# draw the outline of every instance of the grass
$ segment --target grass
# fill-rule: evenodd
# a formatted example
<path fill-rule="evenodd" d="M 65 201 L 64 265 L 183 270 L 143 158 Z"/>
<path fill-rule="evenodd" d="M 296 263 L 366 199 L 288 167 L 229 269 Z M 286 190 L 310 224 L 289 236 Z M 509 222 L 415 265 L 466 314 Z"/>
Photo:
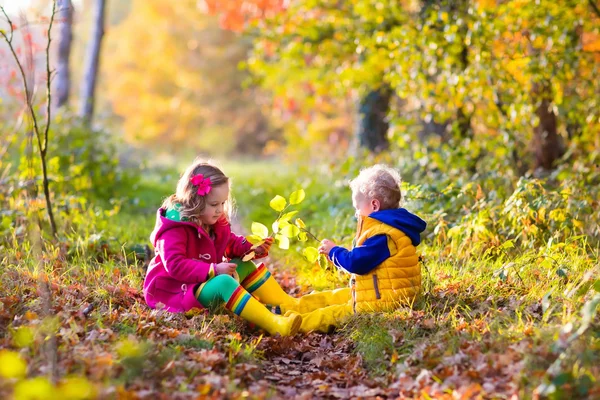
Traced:
<path fill-rule="evenodd" d="M 423 294 L 411 308 L 404 307 L 392 313 L 352 317 L 336 334 L 351 340 L 368 371 L 385 386 L 397 384 L 402 396 L 441 398 L 449 393 L 464 397 L 478 385 L 479 393 L 493 398 L 495 393 L 517 393 L 520 398 L 532 398 L 534 392 L 549 398 L 583 398 L 600 394 L 600 325 L 592 301 L 600 290 L 598 252 L 583 235 L 572 235 L 566 240 L 531 246 L 516 243 L 507 247 L 502 240 L 493 245 L 470 238 L 459 246 L 451 240 L 443 240 L 430 227 L 420 248 L 424 257 Z M 219 373 L 228 376 L 233 365 L 269 363 L 261 349 L 261 337 L 244 335 L 247 326 L 225 313 L 208 316 L 202 313 L 170 314 L 160 310 L 148 310 L 140 293 L 147 259 L 146 249 L 156 207 L 175 185 L 177 173 L 146 173 L 132 198 L 122 202 L 118 209 L 100 210 L 87 206 L 60 217 L 67 228 L 64 239 L 54 245 L 45 242 L 43 247 L 15 234 L 4 239 L 0 262 L 0 343 L 2 348 L 19 351 L 28 363 L 28 376 L 42 375 L 47 369 L 46 358 L 49 321 L 55 320 L 61 374 L 83 373 L 102 397 L 115 389 L 125 396 L 128 388 L 144 387 L 150 379 L 177 372 L 177 379 L 151 388 L 174 394 L 201 387 L 211 393 L 239 393 L 247 389 L 228 382 L 216 384 L 205 379 L 206 374 Z M 306 170 L 263 163 L 228 163 L 222 167 L 232 178 L 241 229 L 248 229 L 253 220 L 269 226 L 277 214 L 267 206 L 276 193 L 284 196 L 301 187 L 308 193 L 298 215 L 318 238 L 331 238 L 349 246 L 354 230 L 349 192 L 340 178 L 313 176 Z M 271 258 L 280 281 L 284 275 L 296 279 L 290 287 L 298 293 L 344 286 L 348 276 L 309 263 L 299 254 L 304 244 L 294 243 L 289 251 L 274 249 Z M 48 280 L 50 300 L 41 292 Z M 3 383 L 0 393 L 9 393 L 12 386 Z"/>

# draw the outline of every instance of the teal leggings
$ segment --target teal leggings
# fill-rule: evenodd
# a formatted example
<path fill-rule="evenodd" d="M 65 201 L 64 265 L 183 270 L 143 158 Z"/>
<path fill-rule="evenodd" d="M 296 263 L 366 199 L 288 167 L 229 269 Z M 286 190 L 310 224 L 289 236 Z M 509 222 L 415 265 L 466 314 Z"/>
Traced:
<path fill-rule="evenodd" d="M 248 262 L 240 262 L 236 270 L 240 281 L 239 283 L 236 279 L 229 275 L 218 275 L 208 280 L 202 289 L 198 297 L 198 301 L 205 307 L 213 308 L 227 302 L 231 297 L 234 291 L 239 287 L 241 282 L 251 273 L 256 270 L 256 265 L 250 261 Z"/>

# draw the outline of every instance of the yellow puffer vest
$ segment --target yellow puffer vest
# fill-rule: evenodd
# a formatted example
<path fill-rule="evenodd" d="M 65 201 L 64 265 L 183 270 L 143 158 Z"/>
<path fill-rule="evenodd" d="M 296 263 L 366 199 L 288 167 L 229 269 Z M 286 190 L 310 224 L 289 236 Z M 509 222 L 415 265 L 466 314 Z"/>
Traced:
<path fill-rule="evenodd" d="M 388 241 L 388 246 L 390 253 L 390 257 L 368 273 L 364 275 L 353 274 L 351 280 L 354 309 L 355 312 L 365 312 L 394 310 L 401 304 L 411 304 L 421 290 L 421 271 L 418 254 L 410 238 L 401 231 L 378 220 L 365 216 L 359 223 L 354 245 L 359 246 L 367 239 L 376 235 L 386 234 Z"/>

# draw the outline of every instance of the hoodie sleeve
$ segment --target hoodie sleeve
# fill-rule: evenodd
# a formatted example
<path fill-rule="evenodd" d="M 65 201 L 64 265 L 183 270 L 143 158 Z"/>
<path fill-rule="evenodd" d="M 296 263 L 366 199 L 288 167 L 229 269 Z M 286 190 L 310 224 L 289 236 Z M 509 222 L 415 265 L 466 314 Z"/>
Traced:
<path fill-rule="evenodd" d="M 362 245 L 349 250 L 339 246 L 333 247 L 329 253 L 329 257 L 337 268 L 341 268 L 348 272 L 363 275 L 368 273 L 390 256 L 390 252 L 388 247 L 386 235 L 377 235 L 367 239 Z"/>
<path fill-rule="evenodd" d="M 174 232 L 179 229 L 172 229 L 163 233 L 156 241 L 155 247 L 161 257 L 164 267 L 171 277 L 182 282 L 196 282 L 201 283 L 207 281 L 210 268 L 210 264 L 199 260 L 188 258 L 186 254 L 187 244 L 187 233 L 182 235 Z"/>
<path fill-rule="evenodd" d="M 252 248 L 252 244 L 246 240 L 245 236 L 239 236 L 232 232 L 231 231 L 225 252 L 225 256 L 230 259 L 233 258 L 240 258 L 243 256 Z"/>

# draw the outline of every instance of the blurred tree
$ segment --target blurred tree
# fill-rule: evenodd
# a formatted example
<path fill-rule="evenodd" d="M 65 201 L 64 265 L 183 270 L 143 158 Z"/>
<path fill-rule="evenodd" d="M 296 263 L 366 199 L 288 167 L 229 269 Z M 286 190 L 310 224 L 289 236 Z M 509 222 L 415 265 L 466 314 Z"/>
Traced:
<path fill-rule="evenodd" d="M 56 68 L 55 87 L 55 107 L 59 108 L 68 103 L 70 87 L 70 72 L 69 63 L 71 50 L 73 17 L 73 8 L 71 0 L 57 0 L 58 11 L 57 16 L 57 21 L 60 25 L 60 30 Z"/>
<path fill-rule="evenodd" d="M 371 91 L 361 99 L 358 112 L 359 118 L 357 134 L 360 146 L 365 148 L 372 152 L 377 153 L 388 149 L 389 145 L 388 136 L 389 123 L 387 119 L 390 103 L 391 92 L 388 87 L 383 87 Z"/>
<path fill-rule="evenodd" d="M 95 5 L 95 12 L 92 26 L 93 32 L 88 48 L 88 52 L 84 72 L 83 80 L 81 88 L 80 109 L 80 115 L 87 124 L 91 124 L 94 108 L 96 83 L 98 78 L 98 73 L 100 62 L 100 51 L 104 32 L 106 0 L 96 0 Z"/>
<path fill-rule="evenodd" d="M 234 151 L 260 152 L 265 143 L 275 135 L 259 105 L 259 92 L 242 87 L 247 74 L 239 70 L 238 64 L 245 59 L 250 45 L 247 40 L 233 32 L 221 29 L 216 18 L 199 9 L 196 1 L 134 0 L 130 14 L 108 34 L 107 45 L 112 61 L 107 65 L 105 79 L 110 82 L 108 93 L 115 112 L 122 118 L 125 133 L 129 139 L 151 147 L 170 150 L 181 149 L 225 154 Z"/>
<path fill-rule="evenodd" d="M 578 134 L 578 141 L 566 145 L 575 146 L 570 154 L 581 154 L 596 141 L 600 130 L 600 81 L 596 79 L 600 65 L 591 37 L 598 38 L 600 21 L 589 0 L 571 0 L 567 2 L 511 0 L 376 1 L 366 0 L 343 2 L 332 0 L 292 1 L 286 11 L 255 23 L 253 55 L 247 64 L 259 82 L 276 94 L 298 100 L 300 109 L 306 104 L 315 103 L 315 97 L 344 98 L 362 96 L 386 83 L 403 106 L 390 108 L 390 119 L 419 126 L 424 121 L 442 129 L 453 148 L 465 146 L 473 168 L 482 157 L 507 158 L 507 154 L 513 154 L 514 165 L 525 163 L 532 167 L 552 168 L 564 153 L 562 142 L 568 140 L 567 128 Z"/>

